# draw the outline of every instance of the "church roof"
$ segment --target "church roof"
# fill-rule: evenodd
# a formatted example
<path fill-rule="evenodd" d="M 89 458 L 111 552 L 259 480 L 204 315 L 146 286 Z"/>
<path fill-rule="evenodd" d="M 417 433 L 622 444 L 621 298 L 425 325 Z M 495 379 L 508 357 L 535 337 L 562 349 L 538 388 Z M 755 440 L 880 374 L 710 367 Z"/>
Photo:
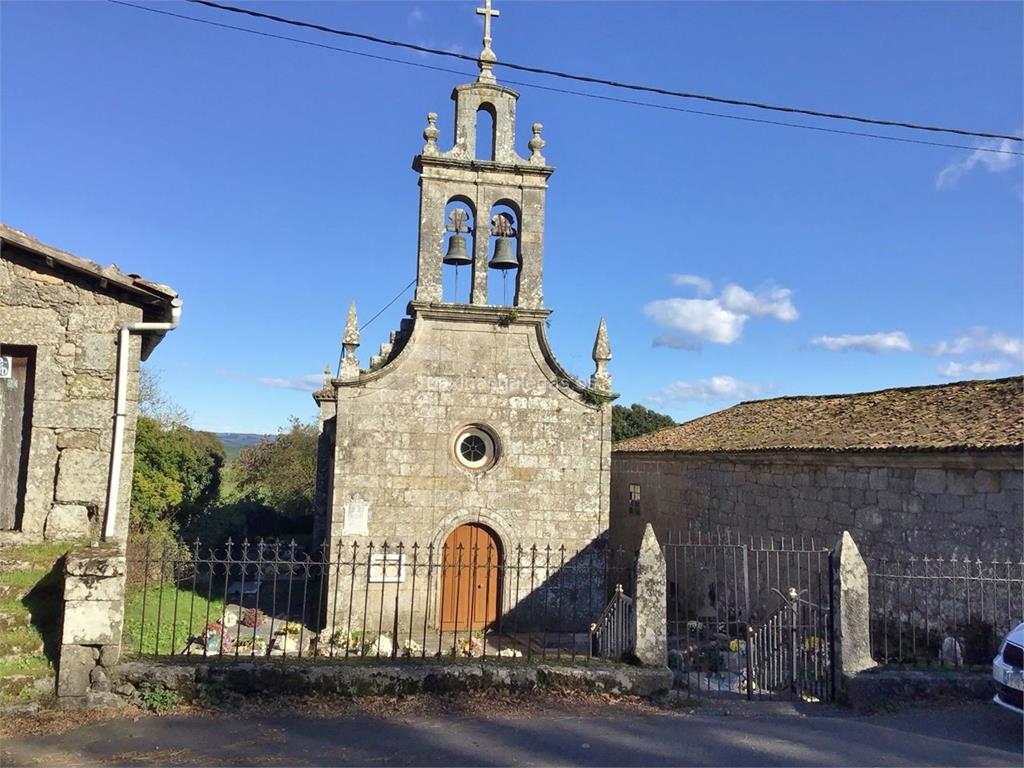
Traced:
<path fill-rule="evenodd" d="M 614 444 L 614 452 L 664 452 L 687 453 L 779 451 L 839 451 L 936 450 L 1020 448 L 1024 443 L 1024 377 L 1012 377 L 994 380 L 964 381 L 941 385 L 900 388 L 853 394 L 785 397 L 745 402 L 679 425 Z"/>

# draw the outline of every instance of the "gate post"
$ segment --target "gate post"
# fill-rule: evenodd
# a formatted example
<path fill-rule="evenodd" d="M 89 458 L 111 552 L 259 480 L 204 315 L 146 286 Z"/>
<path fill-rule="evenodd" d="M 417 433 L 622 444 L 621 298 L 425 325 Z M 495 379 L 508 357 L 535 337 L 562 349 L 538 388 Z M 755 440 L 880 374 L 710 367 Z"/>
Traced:
<path fill-rule="evenodd" d="M 869 579 L 867 567 L 852 536 L 848 531 L 844 531 L 833 549 L 831 560 L 832 604 L 831 609 L 832 625 L 834 690 L 842 697 L 848 678 L 876 665 L 871 656 L 869 625 Z"/>
<path fill-rule="evenodd" d="M 636 561 L 635 616 L 636 632 L 635 655 L 642 664 L 652 666 L 667 666 L 667 578 L 665 557 L 651 524 L 647 522 Z"/>

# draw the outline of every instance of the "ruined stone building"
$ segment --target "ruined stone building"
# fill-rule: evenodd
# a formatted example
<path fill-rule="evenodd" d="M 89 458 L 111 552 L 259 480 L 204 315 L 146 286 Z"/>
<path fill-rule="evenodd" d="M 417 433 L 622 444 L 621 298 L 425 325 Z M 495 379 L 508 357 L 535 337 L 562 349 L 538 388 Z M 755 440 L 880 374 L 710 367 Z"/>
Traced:
<path fill-rule="evenodd" d="M 651 521 L 663 542 L 671 532 L 724 528 L 743 535 L 814 538 L 829 547 L 843 530 L 850 530 L 866 556 L 877 558 L 966 555 L 987 559 L 1019 558 L 1024 548 L 1024 493 L 1022 487 L 1024 432 L 1024 380 L 1015 377 L 989 381 L 970 381 L 846 395 L 786 397 L 743 403 L 680 425 L 617 443 L 612 454 L 612 539 L 626 546 L 635 546 L 646 522 Z"/>
<path fill-rule="evenodd" d="M 478 79 L 454 88 L 454 135 L 447 150 L 434 112 L 428 115 L 422 150 L 412 161 L 421 187 L 415 295 L 399 328 L 364 367 L 356 357 L 360 333 L 353 304 L 342 339 L 343 356 L 336 376 L 325 370 L 324 386 L 313 395 L 320 408 L 321 436 L 317 506 L 332 553 L 351 553 L 353 544 L 418 543 L 421 560 L 431 547 L 435 558 L 449 564 L 478 547 L 480 560 L 510 558 L 518 546 L 564 547 L 571 555 L 598 542 L 608 529 L 611 379 L 605 367 L 611 356 L 603 321 L 592 352 L 597 366 L 588 386 L 562 370 L 547 340 L 543 284 L 545 196 L 552 171 L 542 152 L 541 124 L 534 123 L 524 156 L 516 148 L 516 92 L 495 82 L 488 16 Z M 430 622 L 486 625 L 518 600 L 496 570 L 481 566 L 472 573 L 461 600 L 435 576 L 429 585 L 420 574 L 415 603 Z M 469 295 L 443 295 L 444 274 L 457 269 Z M 393 580 L 412 591 L 411 576 L 396 568 Z M 466 597 L 479 588 L 485 602 L 468 609 Z M 479 121 L 486 122 L 486 146 L 477 146 Z M 369 600 L 380 597 L 372 583 Z"/>
<path fill-rule="evenodd" d="M 181 302 L 172 289 L 66 253 L 15 229 L 0 224 L 0 510 L 0 543 L 106 538 L 123 542 L 127 534 L 138 390 L 138 368 L 176 322 Z"/>

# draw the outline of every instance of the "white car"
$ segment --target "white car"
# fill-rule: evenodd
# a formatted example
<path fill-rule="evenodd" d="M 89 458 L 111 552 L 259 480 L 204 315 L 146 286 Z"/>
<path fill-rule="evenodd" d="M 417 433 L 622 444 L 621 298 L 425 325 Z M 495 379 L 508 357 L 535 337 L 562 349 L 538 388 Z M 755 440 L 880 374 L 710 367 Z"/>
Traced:
<path fill-rule="evenodd" d="M 1021 698 L 1024 694 L 1024 623 L 1020 623 L 1008 633 L 993 661 L 993 676 L 998 690 L 993 699 L 995 703 L 1020 714 L 1024 714 L 1024 703 Z"/>

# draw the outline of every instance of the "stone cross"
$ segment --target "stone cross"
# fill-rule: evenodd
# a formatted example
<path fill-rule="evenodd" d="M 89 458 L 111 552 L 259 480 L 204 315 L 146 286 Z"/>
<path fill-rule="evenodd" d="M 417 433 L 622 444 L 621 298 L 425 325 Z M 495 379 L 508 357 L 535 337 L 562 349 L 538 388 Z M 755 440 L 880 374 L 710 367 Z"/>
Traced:
<path fill-rule="evenodd" d="M 484 32 L 483 41 L 485 49 L 489 49 L 491 42 L 491 25 L 492 17 L 496 17 L 500 16 L 500 12 L 491 8 L 491 0 L 484 0 L 484 8 L 476 8 L 476 14 L 480 15 L 484 17 Z"/>
<path fill-rule="evenodd" d="M 476 9 L 476 13 L 484 17 L 484 35 L 483 39 L 484 47 L 478 59 L 480 71 L 477 82 L 492 83 L 496 82 L 493 72 L 493 65 L 496 60 L 496 56 L 491 48 L 491 21 L 493 17 L 499 16 L 500 12 L 491 8 L 491 0 L 484 0 L 484 7 Z"/>

